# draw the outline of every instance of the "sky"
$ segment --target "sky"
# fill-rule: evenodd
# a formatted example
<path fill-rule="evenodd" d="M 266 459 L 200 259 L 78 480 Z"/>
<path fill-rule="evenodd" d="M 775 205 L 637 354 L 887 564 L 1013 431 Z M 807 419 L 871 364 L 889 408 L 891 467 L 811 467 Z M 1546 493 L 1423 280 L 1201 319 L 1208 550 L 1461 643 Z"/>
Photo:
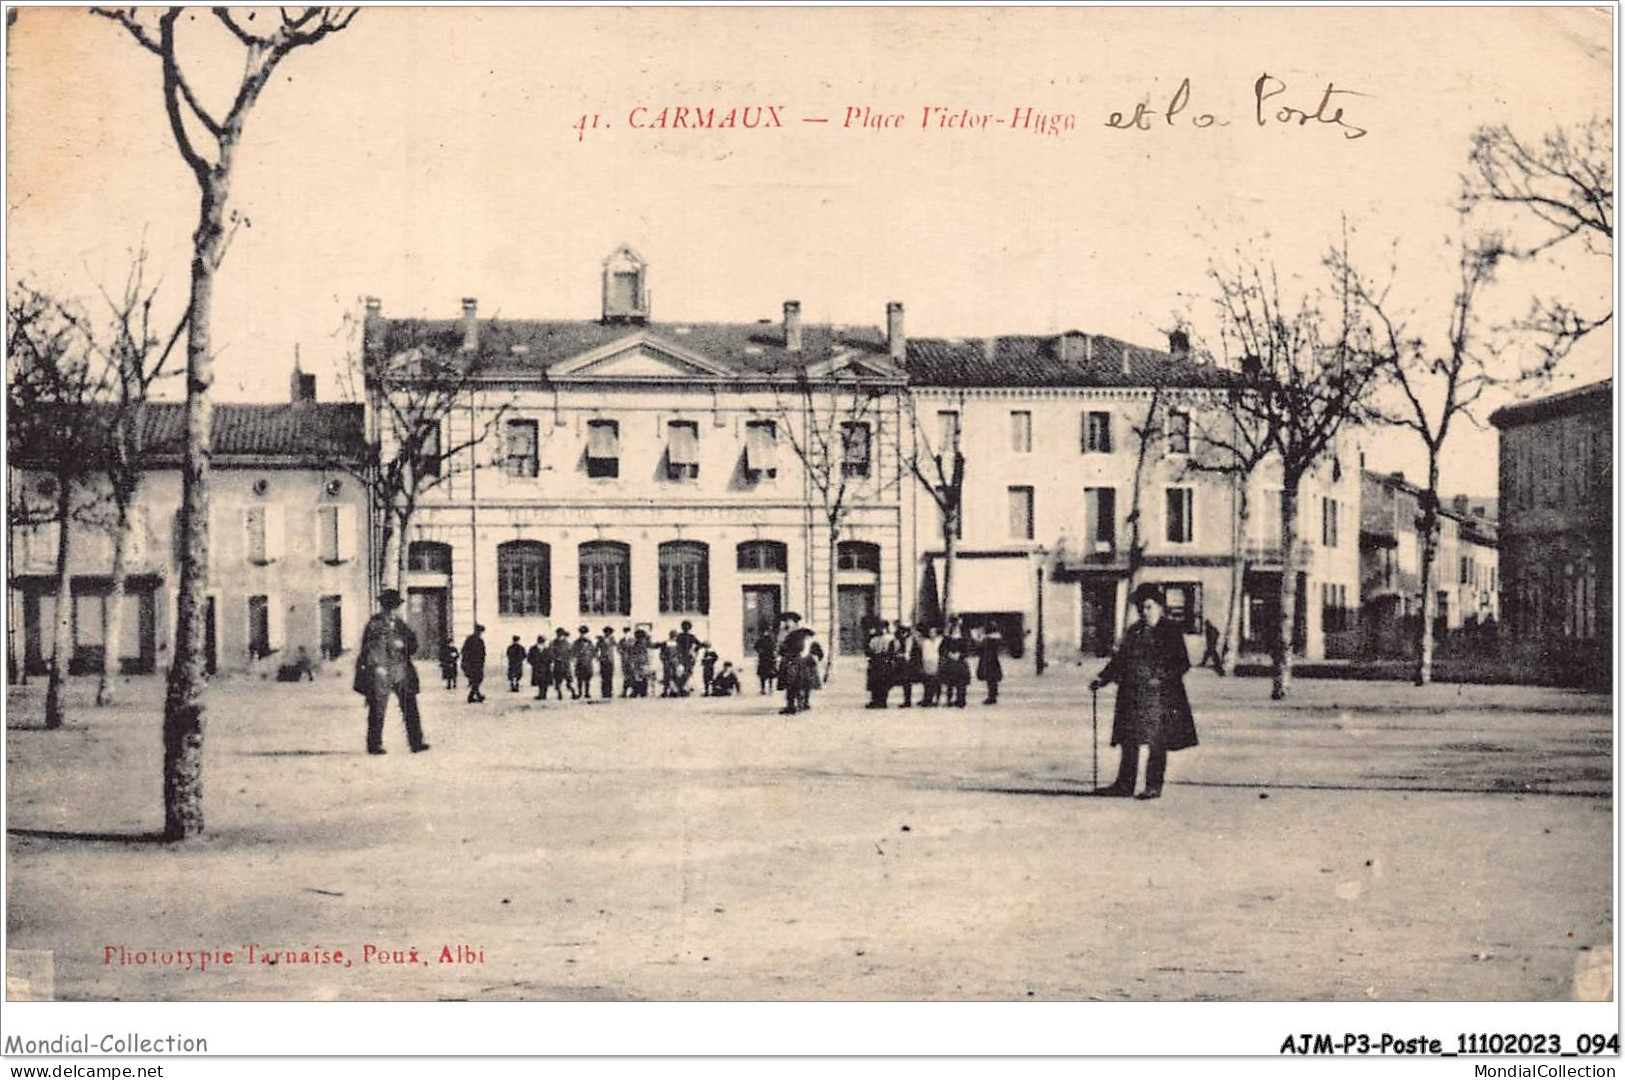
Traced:
<path fill-rule="evenodd" d="M 1319 281 L 1321 257 L 1348 226 L 1355 261 L 1395 275 L 1394 301 L 1424 333 L 1444 326 L 1452 285 L 1448 244 L 1463 234 L 1455 206 L 1473 130 L 1502 122 L 1526 137 L 1612 111 L 1612 12 L 1606 9 L 1204 9 L 365 9 L 348 30 L 287 59 L 249 118 L 231 189 L 241 221 L 218 279 L 214 327 L 222 399 L 281 399 L 295 352 L 334 397 L 362 296 L 379 296 L 386 315 L 456 316 L 462 297 L 477 297 L 482 316 L 595 318 L 603 257 L 625 242 L 647 258 L 654 318 L 664 321 L 778 319 L 784 299 L 800 299 L 806 320 L 881 325 L 887 301 L 904 301 L 910 334 L 953 336 L 1082 330 L 1158 347 L 1177 318 L 1211 328 L 1211 269 L 1241 260 L 1274 263 L 1291 285 Z M 87 300 L 123 281 L 131 250 L 144 244 L 175 311 L 184 301 L 196 193 L 163 119 L 157 61 L 110 23 L 73 9 L 23 9 L 7 35 L 7 278 Z M 1608 261 L 1573 256 L 1560 267 L 1505 273 L 1485 309 L 1495 319 L 1522 313 L 1534 288 L 1611 302 Z M 1494 432 L 1467 428 L 1456 435 L 1443 464 L 1446 490 L 1494 494 Z M 200 9 L 181 30 L 212 101 L 227 91 L 237 58 Z M 1400 433 L 1366 435 L 1370 467 L 1421 473 L 1417 449 Z M 1607 376 L 1613 364 L 1610 340 L 1581 348 L 1550 390 Z M 676 128 L 676 108 L 726 117 L 758 116 L 755 129 Z M 1282 106 L 1325 118 L 1301 124 L 1277 119 Z M 1519 387 L 1488 399 L 1486 406 L 1531 393 Z M 1259 123 L 1258 80 L 1269 95 Z"/>

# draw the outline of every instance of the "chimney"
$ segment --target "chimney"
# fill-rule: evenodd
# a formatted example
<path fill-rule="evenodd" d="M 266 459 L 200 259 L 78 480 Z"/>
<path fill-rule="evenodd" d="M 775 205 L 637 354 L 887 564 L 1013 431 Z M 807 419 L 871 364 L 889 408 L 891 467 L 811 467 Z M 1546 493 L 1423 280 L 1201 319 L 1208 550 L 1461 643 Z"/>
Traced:
<path fill-rule="evenodd" d="M 1121 351 L 1121 374 L 1125 377 L 1131 376 L 1131 365 L 1132 351 L 1129 347 L 1124 346 Z"/>
<path fill-rule="evenodd" d="M 364 356 L 371 357 L 381 349 L 381 330 L 375 326 L 381 319 L 381 300 L 371 295 L 364 299 L 364 309 L 365 313 L 362 330 L 362 347 Z"/>
<path fill-rule="evenodd" d="M 802 350 L 802 331 L 800 302 L 795 300 L 786 300 L 783 305 L 783 325 L 786 351 L 798 355 Z"/>
<path fill-rule="evenodd" d="M 1177 361 L 1186 361 L 1190 359 L 1191 347 L 1188 333 L 1180 328 L 1169 332 L 1168 337 L 1170 355 Z"/>
<path fill-rule="evenodd" d="M 475 298 L 467 297 L 462 300 L 462 316 L 461 323 L 463 335 L 462 349 L 467 352 L 476 352 L 478 348 L 477 302 Z"/>
<path fill-rule="evenodd" d="M 295 362 L 290 381 L 290 401 L 296 405 L 316 402 L 316 380 L 314 374 L 304 373 L 301 368 L 298 355 L 298 348 L 296 344 L 295 351 Z"/>
<path fill-rule="evenodd" d="M 982 342 L 983 356 L 988 363 L 996 362 L 998 338 L 990 336 L 984 338 Z"/>
<path fill-rule="evenodd" d="M 902 302 L 892 301 L 887 304 L 887 339 L 888 349 L 891 359 L 902 364 L 906 357 L 906 340 L 904 334 L 904 306 Z"/>

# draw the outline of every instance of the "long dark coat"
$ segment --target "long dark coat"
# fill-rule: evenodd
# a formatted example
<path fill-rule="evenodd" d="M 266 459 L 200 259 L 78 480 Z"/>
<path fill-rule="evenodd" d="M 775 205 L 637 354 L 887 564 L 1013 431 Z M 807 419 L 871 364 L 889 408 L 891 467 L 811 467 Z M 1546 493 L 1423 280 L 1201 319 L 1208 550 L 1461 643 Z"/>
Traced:
<path fill-rule="evenodd" d="M 539 687 L 550 685 L 551 681 L 551 653 L 549 647 L 539 644 L 533 644 L 527 652 L 527 659 L 531 668 L 531 685 Z"/>
<path fill-rule="evenodd" d="M 1001 653 L 1003 646 L 1002 636 L 996 632 L 990 632 L 985 635 L 977 646 L 979 654 L 976 676 L 979 680 L 986 682 L 997 682 L 1003 680 Z"/>
<path fill-rule="evenodd" d="M 1102 683 L 1117 682 L 1118 687 L 1110 745 L 1135 744 L 1159 745 L 1170 751 L 1197 746 L 1197 734 L 1182 675 L 1191 668 L 1182 634 L 1172 622 L 1163 620 L 1154 628 L 1141 621 L 1129 627 L 1110 662 L 1097 678 Z"/>
<path fill-rule="evenodd" d="M 418 645 L 416 636 L 407 623 L 389 612 L 380 612 L 371 617 L 365 626 L 357 656 L 357 666 L 352 686 L 355 692 L 365 695 L 397 691 L 415 695 L 421 690 L 413 661 Z"/>
<path fill-rule="evenodd" d="M 470 635 L 464 642 L 461 654 L 461 664 L 463 672 L 470 679 L 483 680 L 486 666 L 486 646 L 482 636 Z"/>

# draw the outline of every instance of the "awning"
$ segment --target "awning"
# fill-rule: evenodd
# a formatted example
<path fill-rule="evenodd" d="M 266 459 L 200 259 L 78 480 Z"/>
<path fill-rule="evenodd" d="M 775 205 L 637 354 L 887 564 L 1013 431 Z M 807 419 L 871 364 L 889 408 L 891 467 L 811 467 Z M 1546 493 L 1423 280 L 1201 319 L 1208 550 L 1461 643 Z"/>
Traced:
<path fill-rule="evenodd" d="M 770 423 L 748 423 L 746 431 L 746 468 L 752 471 L 763 472 L 777 470 L 777 447 L 775 426 Z"/>
<path fill-rule="evenodd" d="M 589 424 L 587 456 L 594 459 L 616 459 L 620 456 L 618 438 L 618 425 L 613 422 L 593 422 Z"/>
<path fill-rule="evenodd" d="M 1030 609 L 1036 601 L 1036 565 L 1029 556 L 1025 554 L 1007 557 L 956 557 L 950 588 L 952 606 L 955 611 L 983 613 L 1021 611 Z M 943 579 L 943 556 L 934 553 L 929 556 L 928 571 L 934 573 L 939 584 Z"/>
<path fill-rule="evenodd" d="M 697 424 L 685 422 L 676 422 L 668 426 L 668 460 L 672 466 L 697 466 L 699 462 Z"/>

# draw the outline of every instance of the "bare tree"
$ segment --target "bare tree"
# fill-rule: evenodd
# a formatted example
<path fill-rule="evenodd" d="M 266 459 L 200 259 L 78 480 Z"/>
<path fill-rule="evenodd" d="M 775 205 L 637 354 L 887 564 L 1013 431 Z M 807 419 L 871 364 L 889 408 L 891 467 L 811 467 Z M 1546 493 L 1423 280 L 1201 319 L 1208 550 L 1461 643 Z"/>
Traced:
<path fill-rule="evenodd" d="M 1227 384 L 1212 397 L 1217 407 L 1199 411 L 1192 439 L 1192 453 L 1185 465 L 1186 471 L 1226 477 L 1232 486 L 1233 502 L 1229 595 L 1219 653 L 1219 675 L 1231 675 L 1240 646 L 1242 598 L 1248 567 L 1248 551 L 1251 517 L 1251 490 L 1253 477 L 1272 452 L 1273 442 L 1259 402 L 1254 400 L 1259 392 L 1257 373 L 1245 374 L 1234 370 L 1237 365 L 1227 365 L 1233 373 Z"/>
<path fill-rule="evenodd" d="M 1469 157 L 1471 172 L 1464 179 L 1464 205 L 1469 208 L 1507 207 L 1515 211 L 1510 224 L 1524 228 L 1524 236 L 1506 238 L 1501 253 L 1526 262 L 1556 256 L 1577 248 L 1596 269 L 1599 283 L 1605 282 L 1613 252 L 1613 151 L 1610 119 L 1598 117 L 1572 127 L 1552 130 L 1535 145 L 1521 140 L 1505 125 L 1481 127 L 1475 134 Z M 1598 297 L 1587 302 L 1556 298 L 1537 298 L 1519 328 L 1531 333 L 1536 345 L 1540 362 L 1530 374 L 1548 376 L 1579 340 L 1612 322 L 1613 312 L 1600 288 Z"/>
<path fill-rule="evenodd" d="M 156 448 L 150 444 L 147 420 L 149 398 L 156 383 L 170 372 L 166 366 L 186 325 L 186 315 L 162 339 L 156 331 L 153 312 L 158 289 L 146 286 L 147 253 L 143 249 L 135 254 L 120 296 L 102 295 L 108 309 L 108 327 L 104 334 L 88 321 L 79 321 L 81 337 L 105 364 L 108 393 L 99 414 L 107 440 L 94 456 L 106 488 L 112 515 L 107 523 L 112 543 L 111 577 L 104 637 L 105 646 L 95 701 L 98 706 L 112 702 L 112 680 L 119 662 L 117 651 L 122 635 L 123 603 L 136 496 L 155 449 L 173 451 L 173 447 Z"/>
<path fill-rule="evenodd" d="M 502 422 L 513 398 L 495 397 L 481 388 L 487 366 L 478 350 L 463 347 L 461 334 L 436 333 L 409 324 L 395 328 L 373 356 L 362 350 L 360 364 L 366 402 L 375 425 L 360 457 L 343 448 L 333 465 L 350 471 L 368 490 L 379 526 L 372 565 L 380 568 L 383 586 L 398 588 L 407 564 L 409 528 L 423 497 L 461 473 L 477 469 L 476 450 L 501 429 Z"/>
<path fill-rule="evenodd" d="M 1414 682 L 1420 686 L 1432 681 L 1433 627 L 1436 613 L 1435 568 L 1440 540 L 1439 462 L 1446 440 L 1459 421 L 1474 423 L 1473 409 L 1491 384 L 1498 350 L 1484 332 L 1477 310 L 1482 294 L 1491 283 L 1505 248 L 1497 236 L 1469 241 L 1459 246 L 1456 288 L 1441 335 L 1430 338 L 1410 330 L 1390 299 L 1392 280 L 1380 287 L 1348 265 L 1338 266 L 1358 302 L 1361 315 L 1372 322 L 1371 339 L 1380 376 L 1394 401 L 1372 406 L 1375 418 L 1416 435 L 1427 454 L 1426 484 L 1421 493 L 1417 526 L 1420 545 L 1420 620 L 1415 647 Z"/>
<path fill-rule="evenodd" d="M 1154 463 L 1156 446 L 1165 435 L 1165 390 L 1160 382 L 1153 382 L 1145 412 L 1138 423 L 1129 427 L 1135 439 L 1135 466 L 1132 479 L 1130 509 L 1126 519 L 1129 532 L 1129 541 L 1126 553 L 1127 573 L 1127 596 L 1131 598 L 1144 564 L 1147 543 L 1144 526 L 1144 491 L 1149 467 Z M 1123 626 L 1127 624 L 1132 605 L 1131 599 L 1125 599 Z"/>
<path fill-rule="evenodd" d="M 215 277 L 222 263 L 238 216 L 228 208 L 235 159 L 249 114 L 280 65 L 294 50 L 315 44 L 350 25 L 358 11 L 352 8 L 211 9 L 206 19 L 201 9 L 93 8 L 124 29 L 139 46 L 159 59 L 162 81 L 161 95 L 174 143 L 198 188 L 199 204 L 191 258 L 187 352 L 186 441 L 182 467 L 181 554 L 175 654 L 169 677 L 164 720 L 164 838 L 177 841 L 203 832 L 202 776 L 206 686 L 203 607 L 208 565 L 209 467 L 213 405 L 212 301 Z M 225 107 L 204 102 L 202 70 L 233 44 L 241 51 L 242 69 Z M 184 22 L 188 30 L 184 45 L 176 33 Z"/>
<path fill-rule="evenodd" d="M 839 549 L 849 518 L 865 495 L 873 496 L 886 489 L 890 482 L 876 465 L 875 445 L 882 403 L 894 388 L 888 384 L 869 381 L 847 369 L 831 368 L 827 373 L 814 375 L 804 366 L 795 367 L 788 389 L 781 383 L 774 384 L 775 410 L 785 437 L 801 465 L 811 502 L 822 518 L 828 558 L 826 605 L 826 681 L 833 675 L 838 629 L 837 565 Z"/>
<path fill-rule="evenodd" d="M 54 623 L 47 672 L 44 725 L 48 730 L 62 727 L 65 720 L 63 688 L 72 642 L 73 608 L 71 561 L 75 521 L 93 520 L 94 503 L 85 503 L 87 463 L 102 445 L 96 402 L 107 388 L 101 367 L 91 361 L 90 349 L 77 321 L 66 316 L 58 302 L 26 286 L 18 286 L 8 296 L 8 455 L 11 462 L 41 473 L 47 481 L 33 491 L 13 492 L 12 523 L 31 527 L 54 523 L 56 530 Z M 34 497 L 48 499 L 49 506 L 41 506 Z"/>
<path fill-rule="evenodd" d="M 949 431 L 940 431 L 934 440 L 918 415 L 917 395 L 907 394 L 904 399 L 909 421 L 910 437 L 909 447 L 903 454 L 903 467 L 918 481 L 937 509 L 944 548 L 943 572 L 939 588 L 940 615 L 945 625 L 953 616 L 953 586 L 958 545 L 963 530 L 963 502 L 966 462 L 962 446 L 962 423 L 957 418 Z M 965 396 L 962 391 L 957 398 L 956 418 L 963 417 Z"/>
<path fill-rule="evenodd" d="M 1290 690 L 1297 590 L 1299 492 L 1303 480 L 1316 466 L 1345 423 L 1360 416 L 1363 398 L 1376 373 L 1372 353 L 1355 322 L 1345 254 L 1332 264 L 1334 281 L 1330 298 L 1322 294 L 1305 295 L 1294 305 L 1283 299 L 1276 270 L 1240 266 L 1233 272 L 1213 271 L 1221 336 L 1229 353 L 1243 357 L 1243 376 L 1252 383 L 1252 392 L 1231 398 L 1228 405 L 1237 410 L 1237 423 L 1263 433 L 1278 458 L 1282 472 L 1280 617 L 1274 645 L 1272 699 L 1284 698 Z"/>

